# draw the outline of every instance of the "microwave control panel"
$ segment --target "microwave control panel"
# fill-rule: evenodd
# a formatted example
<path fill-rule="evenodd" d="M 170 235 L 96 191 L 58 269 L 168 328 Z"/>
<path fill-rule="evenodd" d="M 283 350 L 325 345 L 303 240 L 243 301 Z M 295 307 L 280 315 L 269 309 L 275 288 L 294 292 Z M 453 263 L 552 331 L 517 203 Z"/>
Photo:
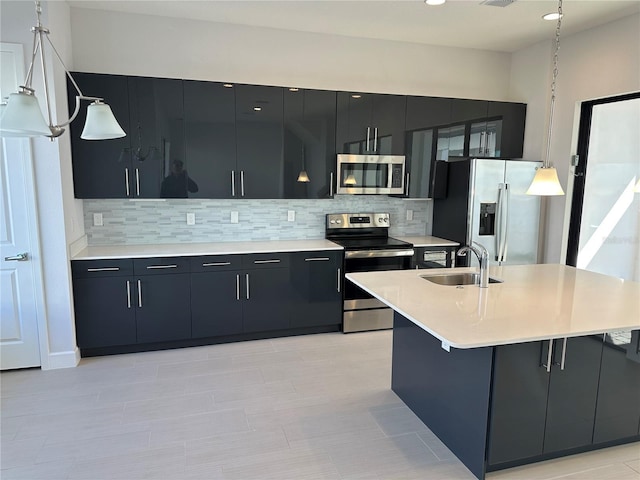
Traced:
<path fill-rule="evenodd" d="M 404 177 L 403 172 L 403 165 L 397 164 L 392 164 L 391 185 L 392 188 L 403 188 L 403 181 Z"/>

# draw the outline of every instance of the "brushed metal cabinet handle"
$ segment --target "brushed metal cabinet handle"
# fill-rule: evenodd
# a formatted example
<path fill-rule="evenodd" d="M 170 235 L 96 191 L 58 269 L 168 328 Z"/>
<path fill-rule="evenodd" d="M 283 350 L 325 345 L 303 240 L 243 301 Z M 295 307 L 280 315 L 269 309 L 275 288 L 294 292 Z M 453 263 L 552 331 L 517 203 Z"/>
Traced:
<path fill-rule="evenodd" d="M 249 300 L 250 298 L 250 293 L 249 274 L 245 274 L 246 280 L 246 299 Z"/>
<path fill-rule="evenodd" d="M 121 269 L 118 267 L 105 267 L 101 268 L 87 268 L 87 272 L 93 272 L 112 271 L 118 271 Z"/>
<path fill-rule="evenodd" d="M 409 184 L 410 174 L 408 171 L 406 174 L 406 180 L 405 195 L 408 196 L 409 196 Z"/>
<path fill-rule="evenodd" d="M 551 371 L 552 360 L 553 350 L 553 344 L 554 342 L 552 338 L 550 341 L 549 339 L 549 345 L 546 363 L 542 363 L 542 367 L 544 367 L 548 373 Z"/>
<path fill-rule="evenodd" d="M 129 177 L 129 170 L 126 166 L 125 168 L 125 178 L 126 196 L 128 197 L 130 196 Z"/>
<path fill-rule="evenodd" d="M 565 337 L 563 340 L 563 347 L 561 357 L 561 361 L 560 366 L 561 370 L 564 370 L 565 366 L 566 354 L 567 344 L 567 340 L 569 340 Z"/>
<path fill-rule="evenodd" d="M 337 271 L 337 290 L 339 294 L 341 291 L 341 276 L 342 278 L 341 272 L 341 268 L 338 268 Z"/>
<path fill-rule="evenodd" d="M 328 257 L 311 257 L 309 258 L 305 258 L 305 262 L 320 261 L 328 261 L 331 259 Z"/>
<path fill-rule="evenodd" d="M 271 259 L 269 260 L 256 260 L 255 259 L 254 264 L 268 264 L 275 263 L 279 263 L 282 261 L 279 259 Z"/>
<path fill-rule="evenodd" d="M 127 308 L 130 309 L 131 307 L 131 300 L 130 281 L 128 280 L 126 281 L 127 299 Z"/>
<path fill-rule="evenodd" d="M 235 172 L 233 169 L 231 172 L 231 196 L 234 197 L 235 197 Z"/>
<path fill-rule="evenodd" d="M 140 186 L 139 169 L 137 168 L 135 169 L 136 185 L 136 195 L 139 196 L 140 196 Z"/>
<path fill-rule="evenodd" d="M 329 196 L 332 197 L 333 197 L 333 186 L 334 176 L 333 172 L 330 172 L 330 192 Z"/>
<path fill-rule="evenodd" d="M 366 142 L 366 150 L 369 151 L 370 149 L 370 128 L 368 125 L 367 129 Z"/>
<path fill-rule="evenodd" d="M 245 196 L 244 179 L 244 171 L 242 171 L 240 172 L 241 188 L 241 196 L 243 197 Z"/>
<path fill-rule="evenodd" d="M 236 300 L 240 301 L 240 275 L 238 274 L 236 274 Z"/>
<path fill-rule="evenodd" d="M 167 269 L 178 268 L 178 265 L 174 264 L 170 264 L 172 265 L 155 265 L 147 266 L 146 269 L 151 269 L 149 270 L 156 269 Z"/>
<path fill-rule="evenodd" d="M 231 265 L 231 262 L 214 262 L 210 263 L 203 263 L 202 265 L 203 267 L 218 266 L 222 266 Z"/>
<path fill-rule="evenodd" d="M 378 131 L 378 130 L 377 126 L 376 128 L 375 126 L 374 132 L 374 136 L 373 151 L 376 152 L 377 152 Z"/>
<path fill-rule="evenodd" d="M 143 304 L 142 303 L 141 281 L 142 280 L 137 280 L 138 299 L 138 307 L 141 308 L 142 308 Z"/>

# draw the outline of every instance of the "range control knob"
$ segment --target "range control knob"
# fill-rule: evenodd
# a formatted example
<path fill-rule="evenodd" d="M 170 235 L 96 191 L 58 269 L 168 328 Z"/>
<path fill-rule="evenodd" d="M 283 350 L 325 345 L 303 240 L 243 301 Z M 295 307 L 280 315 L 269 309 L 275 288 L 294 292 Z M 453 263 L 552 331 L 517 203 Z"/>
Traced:
<path fill-rule="evenodd" d="M 332 219 L 331 221 L 330 219 L 330 224 L 335 224 L 336 222 L 336 221 Z"/>
<path fill-rule="evenodd" d="M 386 223 L 390 222 L 389 221 L 389 220 L 386 216 L 384 219 L 385 224 Z"/>
<path fill-rule="evenodd" d="M 338 224 L 341 224 L 342 223 L 341 219 L 340 219 L 336 220 L 337 225 Z"/>

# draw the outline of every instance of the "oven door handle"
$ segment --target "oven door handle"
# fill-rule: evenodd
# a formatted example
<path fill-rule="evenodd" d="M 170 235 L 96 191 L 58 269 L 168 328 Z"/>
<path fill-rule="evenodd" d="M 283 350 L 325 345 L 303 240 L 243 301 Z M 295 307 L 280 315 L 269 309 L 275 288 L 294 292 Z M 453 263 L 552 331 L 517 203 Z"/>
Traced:
<path fill-rule="evenodd" d="M 414 256 L 414 250 L 410 249 L 398 250 L 390 249 L 388 250 L 359 250 L 349 251 L 345 252 L 345 259 L 354 258 L 371 258 L 394 257 L 399 257 Z"/>

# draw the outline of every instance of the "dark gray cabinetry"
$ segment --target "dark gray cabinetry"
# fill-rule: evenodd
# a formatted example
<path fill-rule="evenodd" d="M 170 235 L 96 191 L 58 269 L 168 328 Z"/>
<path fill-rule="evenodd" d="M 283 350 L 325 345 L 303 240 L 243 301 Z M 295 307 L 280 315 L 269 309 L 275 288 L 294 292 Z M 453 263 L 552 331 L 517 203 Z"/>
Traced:
<path fill-rule="evenodd" d="M 291 327 L 306 327 L 326 325 L 336 325 L 342 323 L 342 275 L 343 251 L 321 251 L 319 252 L 302 252 L 292 254 L 290 268 L 293 293 L 291 319 Z"/>
<path fill-rule="evenodd" d="M 494 371 L 488 464 L 493 465 L 511 462 L 590 445 L 592 440 L 602 348 L 601 338 L 588 336 L 565 339 L 554 340 L 550 371 L 546 367 L 548 356 L 549 341 L 500 346 L 496 347 Z"/>
<path fill-rule="evenodd" d="M 236 185 L 235 198 L 283 198 L 284 167 L 283 154 L 283 88 L 277 87 L 238 84 L 234 86 L 236 103 L 236 132 L 237 170 L 235 174 Z"/>
<path fill-rule="evenodd" d="M 183 97 L 182 80 L 141 77 L 128 77 L 129 101 L 130 105 L 131 153 L 133 171 L 131 177 L 130 196 L 137 198 L 187 198 L 189 190 L 196 189 L 187 181 L 184 144 Z"/>
<path fill-rule="evenodd" d="M 486 130 L 487 134 L 495 135 L 496 149 L 493 156 L 501 158 L 522 158 L 525 128 L 526 112 L 526 104 L 521 103 L 489 101 L 488 108 Z"/>
<path fill-rule="evenodd" d="M 335 174 L 336 156 L 335 144 L 336 128 L 336 92 L 330 91 L 289 88 L 284 90 L 284 198 L 327 198 L 333 195 L 332 185 Z M 307 180 L 299 176 L 303 171 L 307 173 Z"/>
<path fill-rule="evenodd" d="M 132 172 L 130 152 L 131 129 L 129 123 L 129 104 L 127 80 L 126 76 L 79 73 L 73 73 L 74 78 L 85 95 L 100 95 L 109 104 L 117 120 L 127 135 L 123 138 L 97 141 L 85 140 L 80 138 L 86 118 L 86 104 L 81 107 L 75 120 L 69 127 L 73 160 L 73 170 L 74 192 L 76 198 L 124 198 L 131 192 L 130 179 Z M 75 98 L 77 92 L 69 80 L 67 86 L 70 113 L 75 107 Z"/>
<path fill-rule="evenodd" d="M 191 81 L 184 81 L 184 119 L 186 164 L 188 164 L 188 176 L 197 186 L 197 191 L 189 191 L 188 196 L 194 198 L 231 198 L 237 191 L 234 184 L 236 165 L 235 95 L 233 85 L 213 82 Z"/>
<path fill-rule="evenodd" d="M 599 384 L 594 433 L 594 444 L 603 443 L 636 436 L 640 434 L 640 330 L 623 331 L 605 334 Z"/>
<path fill-rule="evenodd" d="M 351 92 L 337 92 L 337 124 L 336 143 L 337 153 L 358 154 L 397 155 L 403 155 L 405 150 L 404 143 L 406 96 Z"/>
<path fill-rule="evenodd" d="M 434 190 L 433 175 L 435 160 L 447 160 L 448 142 L 445 149 L 442 144 L 438 145 L 439 131 L 443 130 L 447 131 L 451 122 L 451 115 L 452 99 L 446 98 L 408 96 L 406 110 L 406 152 L 408 188 L 406 195 L 411 198 L 432 198 Z"/>
<path fill-rule="evenodd" d="M 134 259 L 134 276 L 136 283 L 136 305 L 137 343 L 151 343 L 186 339 L 191 338 L 189 260 L 183 257 L 166 258 Z"/>
<path fill-rule="evenodd" d="M 135 285 L 133 278 L 133 261 L 129 259 L 118 259 L 116 260 L 86 261 L 72 261 L 74 304 L 76 323 L 76 334 L 77 344 L 81 349 L 136 344 Z"/>

